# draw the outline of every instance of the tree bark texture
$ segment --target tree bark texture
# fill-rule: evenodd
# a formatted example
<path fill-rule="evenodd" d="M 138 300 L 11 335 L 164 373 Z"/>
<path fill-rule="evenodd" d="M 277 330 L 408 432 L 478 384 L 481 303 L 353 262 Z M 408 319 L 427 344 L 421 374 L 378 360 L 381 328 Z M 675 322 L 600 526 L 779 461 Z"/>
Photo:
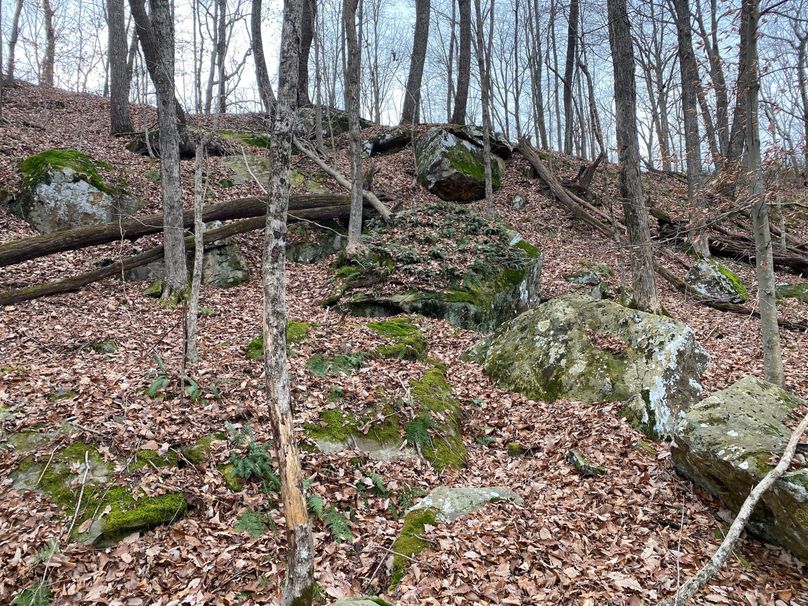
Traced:
<path fill-rule="evenodd" d="M 570 0 L 565 69 L 563 88 L 563 100 L 565 125 L 564 146 L 564 153 L 571 155 L 573 151 L 573 92 L 572 92 L 578 32 L 579 12 L 579 0 Z"/>
<path fill-rule="evenodd" d="M 272 89 L 264 52 L 261 27 L 262 17 L 262 0 L 252 0 L 251 28 L 252 44 L 252 52 L 255 65 L 257 86 L 264 110 L 267 114 L 271 114 L 274 108 L 276 102 L 274 93 Z"/>
<path fill-rule="evenodd" d="M 360 106 L 360 82 L 361 52 L 357 35 L 356 18 L 358 0 L 343 0 L 343 18 L 347 44 L 346 71 L 345 75 L 346 89 L 345 105 L 348 115 L 350 126 L 351 168 L 351 210 L 348 233 L 348 240 L 346 252 L 350 255 L 355 255 L 361 250 L 362 213 L 363 201 L 363 181 L 361 156 L 362 146 L 359 118 Z"/>
<path fill-rule="evenodd" d="M 457 74 L 457 84 L 455 94 L 454 105 L 451 122 L 455 124 L 465 124 L 467 110 L 471 65 L 471 0 L 458 0 L 459 8 L 459 52 Z"/>
<path fill-rule="evenodd" d="M 640 166 L 639 147 L 636 122 L 636 96 L 635 67 L 630 28 L 625 0 L 608 0 L 609 35 L 614 72 L 617 148 L 620 165 L 620 186 L 624 217 L 629 241 L 634 301 L 638 308 L 656 313 L 661 309 L 656 287 L 650 232 L 640 176 Z"/>
<path fill-rule="evenodd" d="M 421 90 L 423 73 L 426 56 L 430 21 L 430 0 L 416 0 L 416 20 L 414 32 L 412 53 L 408 78 L 405 93 L 400 124 L 413 124 L 420 122 L 420 110 Z"/>
<path fill-rule="evenodd" d="M 46 45 L 43 61 L 41 79 L 41 84 L 47 87 L 54 87 L 54 81 L 55 45 L 55 32 L 53 18 L 55 13 L 50 0 L 43 0 L 42 5 L 45 25 Z"/>
<path fill-rule="evenodd" d="M 7 67 L 5 77 L 9 80 L 13 80 L 15 72 L 15 55 L 16 47 L 19 36 L 19 24 L 24 0 L 17 0 L 16 6 L 11 25 L 11 29 L 9 38 L 8 47 Z"/>
<path fill-rule="evenodd" d="M 128 133 L 134 131 L 129 111 L 130 75 L 127 62 L 128 56 L 128 44 L 126 32 L 125 0 L 107 0 L 108 44 L 110 84 L 110 110 L 111 134 Z"/>

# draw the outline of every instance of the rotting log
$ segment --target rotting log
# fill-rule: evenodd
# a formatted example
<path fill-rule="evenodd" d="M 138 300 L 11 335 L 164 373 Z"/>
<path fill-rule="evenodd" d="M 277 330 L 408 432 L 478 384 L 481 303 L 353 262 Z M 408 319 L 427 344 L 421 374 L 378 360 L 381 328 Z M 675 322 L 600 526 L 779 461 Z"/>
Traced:
<path fill-rule="evenodd" d="M 20 302 L 58 294 L 76 291 L 87 285 L 112 276 L 119 275 L 162 258 L 163 254 L 163 245 L 158 245 L 143 252 L 67 279 L 10 290 L 0 293 L 0 305 L 9 305 Z M 265 217 L 260 216 L 229 223 L 217 228 L 204 232 L 203 239 L 204 244 L 208 245 L 218 240 L 242 233 L 263 228 L 265 224 Z M 194 236 L 189 236 L 185 238 L 186 251 L 194 248 Z"/>
<path fill-rule="evenodd" d="M 50 233 L 14 241 L 0 245 L 0 267 L 14 264 L 64 251 L 75 250 L 125 239 L 132 240 L 163 231 L 163 220 L 162 213 L 130 218 L 125 221 L 95 225 Z M 288 214 L 290 221 L 299 218 L 318 220 L 348 217 L 350 209 L 350 197 L 346 195 L 292 195 Z M 224 221 L 263 216 L 266 211 L 266 199 L 259 197 L 247 197 L 210 205 L 203 212 L 203 221 Z M 189 209 L 183 212 L 184 226 L 190 228 L 193 224 L 193 210 Z"/>

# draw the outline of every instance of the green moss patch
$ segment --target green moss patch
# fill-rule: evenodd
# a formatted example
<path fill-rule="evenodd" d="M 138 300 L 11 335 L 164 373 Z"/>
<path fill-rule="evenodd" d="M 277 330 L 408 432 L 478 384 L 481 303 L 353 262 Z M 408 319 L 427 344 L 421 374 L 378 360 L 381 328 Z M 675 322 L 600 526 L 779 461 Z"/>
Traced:
<path fill-rule="evenodd" d="M 397 318 L 395 319 L 369 323 L 368 327 L 376 333 L 393 341 L 393 343 L 379 347 L 373 352 L 376 357 L 412 360 L 420 360 L 426 357 L 428 346 L 427 341 L 420 329 L 407 318 Z"/>
<path fill-rule="evenodd" d="M 796 283 L 780 285 L 776 287 L 776 294 L 779 299 L 790 298 L 796 299 L 804 303 L 808 303 L 808 282 Z"/>
<path fill-rule="evenodd" d="M 721 274 L 729 280 L 734 289 L 744 302 L 748 301 L 749 297 L 749 293 L 739 276 L 725 265 L 717 262 L 716 268 Z"/>
<path fill-rule="evenodd" d="M 130 466 L 130 469 L 141 469 L 146 467 L 159 468 L 176 466 L 178 462 L 178 457 L 176 453 L 172 451 L 168 451 L 165 455 L 160 455 L 157 451 L 151 450 L 138 450 L 134 460 Z"/>
<path fill-rule="evenodd" d="M 102 498 L 102 504 L 110 507 L 110 511 L 103 519 L 101 534 L 94 540 L 94 544 L 102 546 L 113 543 L 134 532 L 151 529 L 160 525 L 170 523 L 184 516 L 188 508 L 188 504 L 183 493 L 169 493 L 164 495 L 134 499 L 126 488 L 113 488 Z"/>
<path fill-rule="evenodd" d="M 309 372 L 316 376 L 324 376 L 328 374 L 336 375 L 341 374 L 347 375 L 361 367 L 364 363 L 365 354 L 361 352 L 355 352 L 348 354 L 340 354 L 333 356 L 324 356 L 321 354 L 316 354 L 308 359 L 307 366 Z"/>
<path fill-rule="evenodd" d="M 401 533 L 394 543 L 391 549 L 394 555 L 390 588 L 395 588 L 403 579 L 409 566 L 410 560 L 429 547 L 431 543 L 425 536 L 427 531 L 426 526 L 435 526 L 438 510 L 433 508 L 413 510 L 405 516 Z"/>
<path fill-rule="evenodd" d="M 96 161 L 84 152 L 66 149 L 52 149 L 30 156 L 20 163 L 19 170 L 23 178 L 22 185 L 25 189 L 34 187 L 48 178 L 49 171 L 53 170 L 72 169 L 80 177 L 99 190 L 114 196 L 120 193 L 118 189 L 106 183 L 99 173 L 99 169 L 112 169 L 108 163 Z"/>
<path fill-rule="evenodd" d="M 210 456 L 214 441 L 225 441 L 226 437 L 224 433 L 220 432 L 216 432 L 201 438 L 192 444 L 186 447 L 181 450 L 182 456 L 190 462 L 196 465 L 204 463 Z"/>

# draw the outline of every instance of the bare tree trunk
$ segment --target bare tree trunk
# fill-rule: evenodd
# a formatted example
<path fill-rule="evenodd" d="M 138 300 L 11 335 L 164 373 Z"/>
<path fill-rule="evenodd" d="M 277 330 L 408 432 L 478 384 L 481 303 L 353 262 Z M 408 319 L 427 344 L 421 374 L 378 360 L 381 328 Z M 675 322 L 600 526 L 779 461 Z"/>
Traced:
<path fill-rule="evenodd" d="M 481 0 L 475 0 L 476 22 L 476 51 L 480 80 L 483 126 L 483 150 L 484 164 L 486 213 L 492 218 L 496 214 L 493 202 L 492 163 L 490 140 L 491 121 L 490 114 L 490 52 L 487 54 L 483 39 L 483 29 L 485 24 L 483 20 L 481 8 Z M 490 14 L 489 49 L 493 39 L 494 5 L 494 0 L 491 0 L 489 7 Z"/>
<path fill-rule="evenodd" d="M 343 16 L 347 46 L 347 57 L 345 78 L 346 86 L 346 94 L 345 103 L 350 125 L 351 157 L 351 211 L 346 252 L 350 256 L 356 256 L 362 250 L 361 239 L 363 196 L 363 181 L 361 155 L 362 145 L 359 119 L 360 105 L 360 77 L 361 61 L 360 44 L 357 38 L 356 17 L 358 0 L 343 0 Z"/>
<path fill-rule="evenodd" d="M 185 362 L 188 366 L 196 363 L 198 359 L 197 340 L 197 333 L 199 304 L 204 258 L 204 223 L 202 218 L 204 210 L 205 186 L 203 179 L 203 165 L 205 144 L 204 140 L 197 144 L 195 156 L 194 187 L 194 263 L 192 275 L 190 297 L 186 322 Z"/>
<path fill-rule="evenodd" d="M 420 122 L 421 87 L 429 34 L 430 16 L 430 0 L 416 0 L 416 19 L 410 68 L 405 93 L 400 124 L 411 124 Z"/>
<path fill-rule="evenodd" d="M 256 79 L 259 93 L 265 112 L 269 114 L 273 111 L 276 102 L 269 77 L 264 51 L 261 28 L 262 6 L 262 0 L 252 0 L 251 29 L 253 58 L 255 63 Z"/>
<path fill-rule="evenodd" d="M 13 80 L 15 72 L 15 52 L 19 34 L 19 28 L 20 18 L 23 6 L 24 0 L 17 0 L 17 3 L 11 25 L 11 30 L 8 45 L 7 67 L 5 77 L 9 80 Z"/>
<path fill-rule="evenodd" d="M 805 180 L 808 180 L 808 79 L 805 74 L 808 69 L 808 31 L 797 36 L 799 41 L 798 48 L 798 63 L 797 67 L 798 77 L 798 83 L 802 105 L 803 145 L 803 159 L 804 165 L 803 172 Z"/>
<path fill-rule="evenodd" d="M 54 81 L 55 45 L 55 33 L 53 19 L 55 12 L 52 7 L 50 0 L 43 0 L 42 5 L 45 23 L 46 41 L 46 48 L 43 62 L 41 78 L 41 84 L 47 87 L 54 87 Z"/>
<path fill-rule="evenodd" d="M 531 67 L 531 85 L 533 100 L 534 121 L 536 122 L 537 136 L 537 143 L 544 148 L 548 148 L 548 138 L 545 117 L 545 110 L 542 85 L 542 51 L 540 17 L 538 0 L 533 0 L 532 9 L 532 20 L 529 14 L 526 20 L 526 27 L 529 31 L 533 46 L 533 50 L 529 55 L 529 63 Z M 532 8 L 529 1 L 528 8 Z"/>
<path fill-rule="evenodd" d="M 746 22 L 748 16 L 746 11 L 741 10 L 741 16 L 739 54 L 738 61 L 738 73 L 736 85 L 735 105 L 733 111 L 733 117 L 724 168 L 734 172 L 741 160 L 746 139 L 746 95 L 748 88 L 748 70 L 746 46 L 746 31 L 748 26 Z M 735 193 L 733 185 L 729 193 Z"/>
<path fill-rule="evenodd" d="M 579 0 L 570 0 L 569 10 L 570 10 L 568 26 L 566 58 L 565 65 L 565 71 L 563 85 L 563 97 L 565 126 L 564 153 L 570 155 L 573 153 L 573 106 L 572 98 L 573 94 L 573 80 L 575 64 L 578 25 L 579 17 Z"/>
<path fill-rule="evenodd" d="M 225 62 L 227 50 L 227 0 L 217 0 L 218 14 L 216 45 L 215 53 L 217 66 L 217 83 L 218 85 L 217 98 L 218 113 L 226 113 L 226 67 Z"/>
<path fill-rule="evenodd" d="M 177 122 L 174 75 L 174 22 L 170 0 L 150 0 L 151 14 L 151 26 L 156 44 L 156 69 L 152 76 L 157 94 L 158 118 L 160 129 L 159 145 L 160 149 L 161 189 L 163 200 L 165 259 L 165 285 L 162 298 L 165 303 L 172 304 L 184 297 L 188 278 L 184 245 L 184 236 L 178 126 Z"/>
<path fill-rule="evenodd" d="M 698 123 L 698 102 L 696 89 L 699 81 L 698 68 L 692 46 L 692 36 L 689 4 L 688 0 L 674 0 L 678 38 L 678 49 L 681 77 L 682 101 L 684 120 L 685 150 L 687 173 L 688 204 L 691 212 L 692 234 L 692 245 L 699 254 L 706 257 L 710 255 L 704 224 L 706 219 L 706 198 L 701 200 L 701 168 L 700 139 Z"/>
<path fill-rule="evenodd" d="M 273 125 L 270 147 L 271 164 L 268 193 L 265 244 L 262 266 L 264 301 L 263 327 L 264 345 L 264 364 L 267 397 L 281 484 L 281 492 L 287 539 L 287 573 L 281 606 L 311 606 L 314 592 L 314 546 L 303 489 L 303 476 L 293 430 L 288 363 L 286 353 L 286 281 L 285 276 L 287 231 L 286 220 L 290 189 L 289 165 L 298 87 L 301 5 L 302 0 L 286 0 L 284 6 L 280 64 L 280 82 L 275 119 Z"/>
<path fill-rule="evenodd" d="M 759 132 L 758 103 L 760 85 L 757 46 L 759 15 L 758 0 L 743 0 L 742 10 L 746 15 L 745 45 L 748 89 L 746 96 L 746 133 L 747 159 L 750 182 L 750 196 L 754 202 L 752 209 L 752 219 L 756 253 L 756 273 L 758 284 L 758 301 L 760 309 L 765 378 L 768 382 L 781 386 L 785 383 L 779 334 L 772 245 L 767 202 L 764 193 Z"/>
<path fill-rule="evenodd" d="M 620 165 L 620 187 L 625 221 L 629 239 L 634 303 L 641 309 L 657 313 L 662 309 L 656 287 L 650 232 L 640 176 L 640 163 L 636 119 L 636 96 L 635 67 L 629 21 L 626 6 L 626 0 L 608 0 L 609 35 L 614 71 L 617 146 Z"/>
<path fill-rule="evenodd" d="M 111 134 L 132 132 L 133 128 L 129 110 L 129 90 L 131 81 L 127 64 L 128 44 L 126 33 L 125 10 L 125 0 L 107 0 L 108 40 L 110 87 L 110 110 Z"/>
<path fill-rule="evenodd" d="M 457 75 L 457 85 L 451 122 L 457 124 L 465 124 L 470 80 L 471 62 L 471 0 L 458 0 L 459 10 L 459 51 Z"/>
<path fill-rule="evenodd" d="M 314 33 L 314 24 L 316 19 L 317 5 L 316 0 L 302 0 L 302 7 L 301 36 L 298 81 L 298 106 L 304 106 L 312 104 L 309 97 L 309 59 Z"/>

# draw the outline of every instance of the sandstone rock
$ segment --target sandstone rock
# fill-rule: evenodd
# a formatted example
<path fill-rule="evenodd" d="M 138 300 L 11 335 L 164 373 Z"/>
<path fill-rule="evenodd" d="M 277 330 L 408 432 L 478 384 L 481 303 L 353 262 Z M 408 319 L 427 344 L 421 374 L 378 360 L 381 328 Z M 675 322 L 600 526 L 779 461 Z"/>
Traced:
<path fill-rule="evenodd" d="M 565 399 L 587 402 L 610 401 L 625 401 L 624 413 L 635 426 L 655 436 L 669 435 L 675 431 L 689 405 L 701 397 L 700 377 L 708 362 L 708 355 L 697 342 L 692 329 L 666 318 L 630 309 L 608 300 L 596 300 L 584 295 L 572 294 L 555 298 L 509 321 L 467 354 L 482 364 L 487 372 L 500 387 L 517 391 L 535 399 L 550 401 Z"/>
<path fill-rule="evenodd" d="M 692 406 L 685 416 L 685 424 L 676 437 L 672 452 L 672 458 L 677 471 L 719 499 L 730 509 L 737 512 L 752 488 L 773 468 L 772 458 L 782 454 L 791 432 L 784 423 L 794 408 L 807 403 L 782 389 L 752 376 L 748 376 Z M 765 493 L 755 509 L 747 529 L 764 540 L 784 547 L 808 564 L 808 468 L 804 467 L 786 473 Z"/>

